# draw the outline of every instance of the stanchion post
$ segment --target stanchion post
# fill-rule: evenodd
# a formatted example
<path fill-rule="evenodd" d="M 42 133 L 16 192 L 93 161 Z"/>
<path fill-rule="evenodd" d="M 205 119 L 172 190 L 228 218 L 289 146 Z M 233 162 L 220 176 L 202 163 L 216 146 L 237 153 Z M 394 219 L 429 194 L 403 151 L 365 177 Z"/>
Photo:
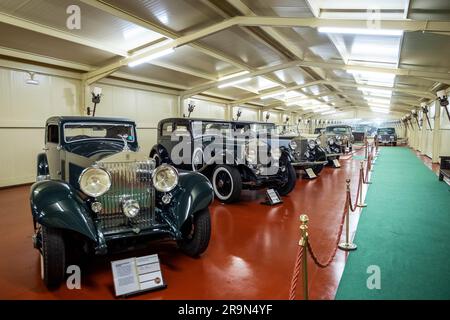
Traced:
<path fill-rule="evenodd" d="M 300 216 L 301 225 L 300 228 L 302 232 L 302 237 L 299 244 L 303 247 L 304 252 L 303 253 L 303 273 L 304 295 L 304 299 L 307 300 L 309 299 L 308 290 L 308 276 L 307 267 L 308 245 L 308 228 L 307 224 L 309 220 L 308 216 L 304 214 Z"/>
<path fill-rule="evenodd" d="M 356 250 L 357 249 L 357 245 L 351 242 L 350 236 L 349 223 L 349 216 L 350 208 L 351 204 L 347 204 L 349 205 L 344 209 L 346 210 L 345 215 L 346 215 L 345 220 L 345 242 L 342 242 L 338 244 L 338 246 L 341 250 L 348 251 Z M 350 197 L 350 179 L 346 180 L 347 187 L 346 191 L 347 201 L 349 201 Z"/>
<path fill-rule="evenodd" d="M 363 201 L 362 193 L 363 195 L 363 187 L 364 169 L 364 161 L 361 161 L 360 164 L 360 173 L 359 186 L 360 190 L 359 197 L 359 202 L 356 206 L 360 208 L 367 207 L 367 203 L 366 205 Z M 366 183 L 367 185 L 368 181 L 366 181 Z"/>
<path fill-rule="evenodd" d="M 366 137 L 364 141 L 365 147 L 365 159 L 369 158 L 368 157 L 368 142 Z"/>

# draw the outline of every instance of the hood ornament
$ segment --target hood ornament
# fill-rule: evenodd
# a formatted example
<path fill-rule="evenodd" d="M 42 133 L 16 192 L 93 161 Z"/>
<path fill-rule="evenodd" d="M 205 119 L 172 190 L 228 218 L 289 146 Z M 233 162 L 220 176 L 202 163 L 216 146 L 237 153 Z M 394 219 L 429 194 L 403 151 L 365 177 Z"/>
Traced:
<path fill-rule="evenodd" d="M 120 134 L 118 135 L 123 141 L 124 145 L 122 151 L 125 152 L 130 151 L 130 149 L 128 145 L 128 140 L 127 140 L 129 136 L 127 134 L 121 135 Z"/>

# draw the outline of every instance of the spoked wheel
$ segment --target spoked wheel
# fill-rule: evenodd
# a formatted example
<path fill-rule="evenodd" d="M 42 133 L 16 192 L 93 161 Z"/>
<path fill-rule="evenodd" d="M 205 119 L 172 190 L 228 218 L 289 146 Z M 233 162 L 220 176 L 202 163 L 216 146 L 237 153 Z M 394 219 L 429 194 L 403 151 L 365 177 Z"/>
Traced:
<path fill-rule="evenodd" d="M 226 165 L 218 165 L 214 170 L 212 177 L 212 182 L 214 191 L 217 198 L 222 201 L 226 203 L 230 203 L 235 202 L 239 200 L 242 188 L 242 181 L 241 176 L 238 170 L 234 167 Z"/>
<path fill-rule="evenodd" d="M 276 189 L 281 196 L 284 196 L 288 194 L 294 189 L 296 182 L 297 177 L 296 172 L 294 168 L 290 162 L 289 161 L 286 165 L 286 169 L 285 174 L 287 175 L 287 179 L 284 185 L 281 186 Z"/>
<path fill-rule="evenodd" d="M 206 208 L 196 213 L 195 213 L 193 218 L 186 221 L 182 228 L 183 239 L 178 241 L 179 248 L 187 255 L 193 257 L 197 257 L 203 253 L 207 248 L 209 244 L 211 232 L 210 212 L 208 208 Z"/>
<path fill-rule="evenodd" d="M 65 275 L 65 266 L 66 262 L 65 243 L 61 231 L 50 227 L 41 226 L 42 245 L 41 250 L 41 277 L 47 287 L 51 289 L 59 286 L 64 281 Z"/>

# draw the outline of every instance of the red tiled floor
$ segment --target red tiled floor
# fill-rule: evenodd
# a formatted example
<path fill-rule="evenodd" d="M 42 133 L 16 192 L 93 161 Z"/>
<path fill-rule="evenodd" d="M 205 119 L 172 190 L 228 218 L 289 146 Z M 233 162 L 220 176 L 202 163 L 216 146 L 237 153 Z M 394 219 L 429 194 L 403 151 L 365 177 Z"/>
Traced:
<path fill-rule="evenodd" d="M 28 199 L 29 185 L 0 190 L 0 252 L 2 256 L 0 263 L 0 299 L 114 299 L 114 292 L 109 261 L 121 258 L 154 253 L 159 253 L 164 277 L 169 288 L 161 291 L 141 294 L 131 299 L 287 299 L 299 237 L 299 215 L 305 213 L 310 216 L 309 230 L 311 243 L 321 260 L 327 259 L 334 247 L 345 200 L 345 179 L 353 178 L 352 193 L 356 193 L 356 180 L 358 176 L 359 160 L 349 159 L 342 162 L 342 169 L 325 168 L 319 179 L 310 181 L 298 179 L 296 188 L 288 197 L 284 197 L 284 204 L 273 207 L 259 205 L 264 196 L 263 192 L 245 192 L 240 204 L 224 205 L 216 201 L 211 205 L 212 225 L 212 238 L 208 249 L 202 258 L 194 259 L 184 256 L 169 242 L 152 244 L 144 251 L 91 259 L 82 269 L 82 290 L 70 290 L 63 287 L 51 292 L 44 287 L 39 276 L 39 253 L 31 247 L 32 225 Z M 346 254 L 339 249 L 336 258 L 328 268 L 319 270 L 309 258 L 309 289 L 311 299 L 333 299 L 343 270 Z M 359 214 L 351 214 L 351 228 L 354 233 Z M 302 299 L 300 284 L 297 298 Z"/>

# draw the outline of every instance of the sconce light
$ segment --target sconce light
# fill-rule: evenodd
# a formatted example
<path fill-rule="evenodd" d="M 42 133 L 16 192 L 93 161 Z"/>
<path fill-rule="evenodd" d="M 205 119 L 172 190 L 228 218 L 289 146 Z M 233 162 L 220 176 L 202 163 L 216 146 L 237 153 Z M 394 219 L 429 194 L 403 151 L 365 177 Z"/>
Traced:
<path fill-rule="evenodd" d="M 35 79 L 35 75 L 37 75 L 33 72 L 26 72 L 30 75 L 30 79 L 28 79 L 26 80 L 26 84 L 35 85 L 39 85 L 39 81 Z"/>

